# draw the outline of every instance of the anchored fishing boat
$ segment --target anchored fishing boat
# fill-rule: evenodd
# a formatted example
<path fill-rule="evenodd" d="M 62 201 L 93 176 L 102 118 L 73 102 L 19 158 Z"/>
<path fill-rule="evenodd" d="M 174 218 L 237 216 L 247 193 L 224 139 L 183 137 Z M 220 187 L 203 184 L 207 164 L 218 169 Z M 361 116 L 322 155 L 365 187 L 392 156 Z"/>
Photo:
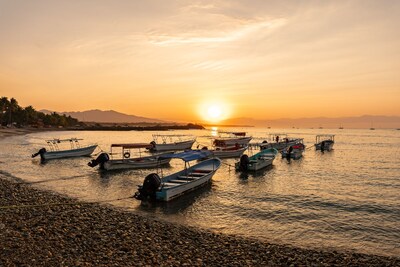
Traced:
<path fill-rule="evenodd" d="M 269 137 L 270 142 L 266 142 L 264 141 L 263 143 L 259 144 L 261 150 L 267 149 L 270 148 L 274 148 L 280 151 L 285 150 L 283 149 L 290 147 L 288 146 L 294 145 L 301 139 L 299 138 L 291 138 L 285 133 L 273 133 L 275 134 L 270 134 Z"/>
<path fill-rule="evenodd" d="M 289 146 L 288 148 L 281 151 L 282 157 L 282 158 L 293 159 L 297 159 L 301 158 L 303 153 L 305 149 L 305 146 L 302 138 L 299 138 L 294 145 Z"/>
<path fill-rule="evenodd" d="M 154 141 L 150 142 L 151 146 L 149 149 L 151 151 L 172 151 L 190 149 L 195 141 L 196 141 L 196 137 L 195 137 L 191 135 L 179 135 L 175 134 L 173 135 L 157 134 L 153 134 L 153 140 Z"/>
<path fill-rule="evenodd" d="M 86 146 L 81 146 L 79 142 L 84 139 L 72 138 L 67 139 L 56 139 L 46 140 L 47 144 L 48 144 L 49 150 L 45 148 L 41 148 L 37 153 L 32 154 L 32 158 L 36 157 L 36 156 L 40 155 L 42 161 L 46 160 L 72 157 L 89 156 L 93 153 L 97 146 L 97 144 L 90 145 Z M 69 143 L 70 145 L 69 149 L 64 148 L 60 145 L 64 143 L 65 144 Z"/>
<path fill-rule="evenodd" d="M 164 155 L 159 157 L 160 160 L 168 158 L 169 159 L 178 158 L 184 161 L 185 165 L 183 170 L 161 178 L 157 173 L 148 174 L 144 180 L 143 184 L 138 186 L 138 192 L 135 193 L 134 198 L 141 200 L 148 200 L 169 201 L 206 184 L 210 181 L 212 177 L 221 165 L 221 161 L 217 158 L 213 158 L 202 161 L 192 166 L 189 165 L 191 161 L 204 159 L 211 156 L 211 152 L 207 150 L 192 150 L 174 154 Z"/>
<path fill-rule="evenodd" d="M 237 144 L 242 145 L 240 146 L 248 145 L 248 144 L 252 138 L 251 136 L 246 136 L 246 132 L 220 132 L 220 137 L 214 139 L 213 144 L 214 146 L 219 147 L 229 146 L 233 146 Z"/>
<path fill-rule="evenodd" d="M 235 163 L 235 169 L 239 171 L 257 171 L 268 166 L 272 165 L 274 159 L 275 159 L 276 155 L 279 151 L 274 148 L 268 148 L 270 149 L 265 149 L 253 155 L 253 156 L 249 157 L 245 154 L 241 156 L 240 161 Z"/>
<path fill-rule="evenodd" d="M 336 135 L 329 134 L 326 134 L 322 135 L 316 135 L 316 139 L 315 146 L 316 150 L 327 151 L 328 151 L 332 150 L 334 143 L 334 136 Z"/>
<path fill-rule="evenodd" d="M 169 163 L 171 159 L 167 159 L 159 160 L 159 156 L 167 154 L 171 154 L 175 152 L 169 152 L 157 155 L 143 156 L 144 151 L 141 149 L 149 149 L 153 146 L 151 144 L 137 143 L 130 144 L 111 144 L 110 154 L 106 153 L 102 153 L 95 159 L 88 163 L 88 166 L 93 167 L 99 165 L 100 169 L 107 170 L 135 169 L 150 168 L 154 168 L 160 165 L 165 165 Z M 114 154 L 118 154 L 122 157 L 115 159 L 111 159 L 110 156 L 111 154 L 111 158 Z M 120 151 L 115 153 L 115 152 L 116 149 Z"/>
<path fill-rule="evenodd" d="M 232 146 L 218 147 L 214 147 L 216 148 L 209 151 L 211 151 L 213 156 L 215 157 L 222 158 L 239 158 L 244 152 L 248 147 L 245 144 L 244 146 L 238 145 L 234 145 Z"/>

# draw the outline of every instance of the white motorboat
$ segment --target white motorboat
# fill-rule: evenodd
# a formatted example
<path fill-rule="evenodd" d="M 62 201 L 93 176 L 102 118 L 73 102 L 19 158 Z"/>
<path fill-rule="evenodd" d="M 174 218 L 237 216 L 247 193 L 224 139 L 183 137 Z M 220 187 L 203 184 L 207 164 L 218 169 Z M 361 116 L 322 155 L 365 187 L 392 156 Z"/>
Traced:
<path fill-rule="evenodd" d="M 334 136 L 336 135 L 329 134 L 326 134 L 322 135 L 316 135 L 316 139 L 315 146 L 316 150 L 320 150 L 323 152 L 332 150 L 334 143 Z"/>
<path fill-rule="evenodd" d="M 110 155 L 108 153 L 102 153 L 95 159 L 87 164 L 91 167 L 100 166 L 100 169 L 109 170 L 133 169 L 154 168 L 159 166 L 164 165 L 169 163 L 171 159 L 167 159 L 159 160 L 159 155 L 171 154 L 175 152 L 169 152 L 157 155 L 143 156 L 143 152 L 142 149 L 149 149 L 153 146 L 149 144 L 137 143 L 133 143 L 131 144 L 112 144 L 111 146 Z M 110 158 L 110 156 L 113 157 L 115 149 L 118 149 L 120 157 L 116 159 Z"/>
<path fill-rule="evenodd" d="M 147 175 L 142 185 L 138 185 L 138 192 L 135 193 L 135 198 L 141 200 L 148 200 L 169 201 L 206 184 L 210 181 L 212 177 L 221 165 L 221 161 L 217 158 L 213 158 L 202 161 L 190 167 L 190 161 L 198 160 L 206 158 L 211 155 L 210 151 L 204 150 L 192 150 L 184 152 L 162 156 L 159 159 L 170 158 L 168 159 L 177 158 L 182 159 L 185 163 L 184 169 L 180 171 L 164 177 L 160 178 L 158 174 L 154 173 Z"/>
<path fill-rule="evenodd" d="M 192 145 L 196 141 L 196 137 L 189 135 L 170 135 L 154 134 L 153 137 L 153 141 L 149 143 L 153 146 L 148 150 L 153 151 L 173 151 L 191 149 Z"/>
<path fill-rule="evenodd" d="M 239 162 L 235 163 L 235 169 L 239 171 L 257 171 L 268 166 L 272 165 L 274 159 L 275 159 L 276 155 L 279 151 L 274 148 L 269 148 L 271 149 L 265 149 L 257 153 L 250 157 L 249 158 L 246 154 L 242 155 Z"/>
<path fill-rule="evenodd" d="M 259 144 L 261 150 L 267 149 L 270 148 L 274 148 L 280 151 L 284 150 L 284 149 L 296 144 L 300 139 L 301 138 L 291 138 L 285 133 L 273 133 L 275 134 L 270 134 L 268 139 L 271 141 L 269 142 L 264 141 L 263 143 Z"/>
<path fill-rule="evenodd" d="M 296 143 L 281 151 L 282 157 L 282 158 L 293 159 L 297 159 L 301 158 L 303 153 L 305 149 L 305 146 L 302 138 L 299 138 Z"/>
<path fill-rule="evenodd" d="M 84 139 L 72 138 L 68 139 L 58 139 L 46 140 L 50 150 L 46 150 L 46 148 L 41 148 L 36 154 L 32 154 L 32 158 L 36 157 L 36 156 L 40 155 L 42 161 L 46 160 L 55 159 L 85 156 L 89 156 L 93 153 L 97 146 L 97 144 L 82 146 L 80 145 L 79 141 L 82 141 Z M 64 143 L 68 143 L 71 145 L 68 149 L 61 146 Z"/>
<path fill-rule="evenodd" d="M 251 136 L 246 136 L 246 132 L 221 132 L 219 133 L 219 137 L 214 139 L 213 144 L 214 146 L 219 147 L 230 146 L 239 145 L 243 146 L 248 144 L 252 138 Z"/>
<path fill-rule="evenodd" d="M 239 158 L 244 152 L 248 147 L 247 146 L 233 145 L 234 146 L 220 147 L 214 147 L 216 148 L 209 151 L 211 151 L 213 156 L 215 157 L 222 158 Z"/>

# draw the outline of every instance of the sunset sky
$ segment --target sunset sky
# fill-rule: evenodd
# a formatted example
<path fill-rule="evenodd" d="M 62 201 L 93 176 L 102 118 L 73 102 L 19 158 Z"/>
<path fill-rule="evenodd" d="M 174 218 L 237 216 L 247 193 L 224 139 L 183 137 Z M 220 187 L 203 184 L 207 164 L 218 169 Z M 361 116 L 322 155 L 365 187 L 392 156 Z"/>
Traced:
<path fill-rule="evenodd" d="M 257 119 L 357 116 L 366 114 L 383 115 L 400 115 L 400 1 L 270 1 L 264 0 L 208 1 L 130 0 L 111 1 L 107 0 L 75 1 L 40 0 L 36 1 L 0 0 L 0 96 L 15 97 L 22 106 L 32 105 L 37 109 L 48 109 L 58 111 L 81 111 L 91 109 L 114 110 L 134 115 L 172 120 L 193 121 L 204 119 L 215 120 L 233 117 L 247 117 Z"/>

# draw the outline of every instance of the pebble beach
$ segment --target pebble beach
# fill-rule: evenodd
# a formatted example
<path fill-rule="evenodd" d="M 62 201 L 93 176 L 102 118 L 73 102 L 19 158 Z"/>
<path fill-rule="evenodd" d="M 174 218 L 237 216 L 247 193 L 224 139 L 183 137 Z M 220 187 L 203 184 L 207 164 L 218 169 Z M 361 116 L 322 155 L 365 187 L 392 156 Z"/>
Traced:
<path fill-rule="evenodd" d="M 314 250 L 270 243 L 258 240 L 231 235 L 227 235 L 158 220 L 104 204 L 83 202 L 58 194 L 36 188 L 0 170 L 0 266 L 400 266 L 400 257 L 388 257 L 333 250 Z M 14 134 L 24 134 L 30 131 L 17 131 L 8 130 L 6 135 L 0 131 L 0 138 Z"/>

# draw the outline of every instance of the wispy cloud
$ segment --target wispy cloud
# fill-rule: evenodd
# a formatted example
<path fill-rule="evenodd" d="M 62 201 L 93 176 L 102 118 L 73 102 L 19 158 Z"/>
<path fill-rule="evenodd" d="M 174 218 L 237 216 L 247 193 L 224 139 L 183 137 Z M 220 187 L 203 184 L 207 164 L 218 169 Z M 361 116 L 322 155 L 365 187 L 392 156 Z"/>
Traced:
<path fill-rule="evenodd" d="M 267 19 L 259 21 L 251 22 L 244 24 L 236 26 L 235 28 L 228 31 L 222 30 L 219 32 L 212 35 L 203 34 L 199 34 L 188 32 L 173 34 L 152 33 L 149 37 L 149 42 L 155 45 L 166 46 L 170 45 L 193 44 L 207 44 L 205 43 L 214 44 L 223 43 L 235 41 L 257 33 L 261 31 L 265 33 L 267 31 L 271 31 L 275 29 L 284 25 L 286 21 L 285 19 L 278 19 L 270 20 Z"/>

